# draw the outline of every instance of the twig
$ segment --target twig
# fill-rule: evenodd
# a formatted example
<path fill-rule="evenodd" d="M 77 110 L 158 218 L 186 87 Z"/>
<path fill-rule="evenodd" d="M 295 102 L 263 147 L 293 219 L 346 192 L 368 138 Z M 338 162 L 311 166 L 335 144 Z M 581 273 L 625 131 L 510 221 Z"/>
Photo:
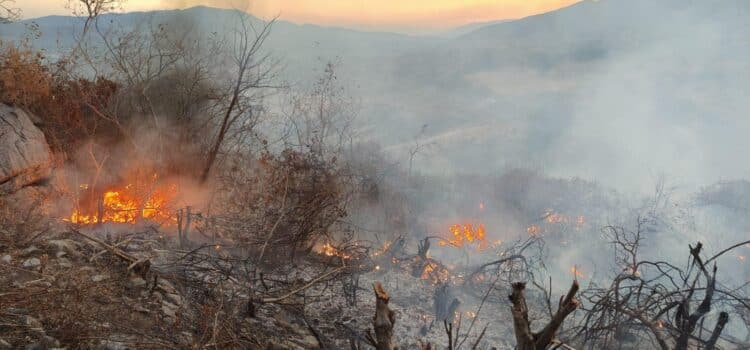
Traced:
<path fill-rule="evenodd" d="M 293 290 L 279 297 L 269 298 L 264 298 L 259 301 L 265 303 L 275 303 L 285 299 L 295 294 L 305 290 L 311 287 L 320 281 L 329 276 L 345 269 L 345 266 L 333 270 L 326 273 L 310 281 L 310 282 L 303 286 Z"/>

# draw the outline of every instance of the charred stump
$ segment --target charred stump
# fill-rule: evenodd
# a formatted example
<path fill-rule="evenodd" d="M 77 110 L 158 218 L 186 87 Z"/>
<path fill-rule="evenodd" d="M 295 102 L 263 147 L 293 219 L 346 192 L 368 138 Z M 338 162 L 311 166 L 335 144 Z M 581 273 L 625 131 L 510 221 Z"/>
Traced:
<path fill-rule="evenodd" d="M 375 314 L 373 318 L 373 327 L 375 335 L 373 337 L 372 333 L 368 332 L 367 337 L 369 342 L 378 350 L 397 350 L 398 348 L 394 345 L 393 336 L 393 330 L 395 323 L 395 312 L 389 308 L 388 304 L 390 299 L 389 295 L 384 289 L 381 283 L 377 282 L 373 284 L 376 301 L 376 305 Z"/>
<path fill-rule="evenodd" d="M 434 298 L 434 308 L 436 319 L 436 321 L 450 321 L 453 319 L 455 312 L 460 304 L 460 301 L 451 294 L 447 284 L 442 283 L 435 287 Z"/>
<path fill-rule="evenodd" d="M 509 297 L 512 304 L 511 309 L 516 340 L 517 340 L 517 350 L 543 350 L 553 343 L 556 334 L 566 317 L 571 313 L 577 309 L 580 303 L 575 296 L 579 289 L 578 282 L 574 280 L 572 285 L 566 296 L 560 300 L 559 308 L 550 321 L 540 332 L 531 332 L 528 316 L 528 309 L 524 293 L 525 287 L 525 283 L 519 282 L 512 284 L 512 292 Z"/>

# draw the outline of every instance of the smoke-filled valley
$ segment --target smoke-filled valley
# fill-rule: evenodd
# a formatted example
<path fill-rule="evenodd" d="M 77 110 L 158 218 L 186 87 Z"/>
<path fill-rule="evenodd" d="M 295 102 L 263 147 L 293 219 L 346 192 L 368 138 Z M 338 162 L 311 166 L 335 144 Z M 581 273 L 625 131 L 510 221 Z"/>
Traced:
<path fill-rule="evenodd" d="M 146 12 L 122 12 L 114 0 L 70 0 L 72 15 L 23 19 L 12 0 L 0 0 L 0 293 L 0 349 L 160 349 L 164 348 L 291 349 L 750 349 L 750 239 L 750 165 L 742 159 L 750 126 L 747 111 L 750 5 L 741 0 L 715 1 L 586 0 L 554 11 L 520 19 L 472 24 L 436 35 L 411 35 L 292 23 L 280 18 L 259 19 L 243 11 L 204 7 Z"/>

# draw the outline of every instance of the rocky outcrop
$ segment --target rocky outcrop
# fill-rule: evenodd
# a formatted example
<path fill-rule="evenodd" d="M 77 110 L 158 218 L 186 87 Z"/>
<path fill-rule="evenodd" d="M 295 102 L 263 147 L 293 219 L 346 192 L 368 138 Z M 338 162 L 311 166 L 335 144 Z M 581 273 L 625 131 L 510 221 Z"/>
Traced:
<path fill-rule="evenodd" d="M 50 176 L 53 163 L 53 155 L 42 131 L 34 125 L 30 115 L 20 109 L 0 104 L 0 195 L 13 193 L 27 186 L 44 181 Z"/>

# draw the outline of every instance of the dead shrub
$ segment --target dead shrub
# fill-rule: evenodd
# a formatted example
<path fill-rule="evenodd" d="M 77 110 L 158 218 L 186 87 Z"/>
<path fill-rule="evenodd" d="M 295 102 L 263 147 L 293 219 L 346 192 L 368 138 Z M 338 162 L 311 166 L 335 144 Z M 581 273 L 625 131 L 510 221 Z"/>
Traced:
<path fill-rule="evenodd" d="M 51 76 L 48 68 L 43 64 L 44 56 L 39 52 L 35 52 L 27 44 L 13 45 L 0 42 L 0 102 L 8 105 L 29 106 L 51 97 Z"/>
<path fill-rule="evenodd" d="M 232 238 L 238 245 L 267 253 L 274 252 L 287 252 L 292 255 L 303 250 L 309 250 L 317 240 L 327 235 L 329 229 L 337 220 L 346 215 L 343 189 L 335 172 L 335 163 L 323 161 L 311 153 L 304 153 L 287 149 L 277 156 L 266 152 L 250 164 L 235 159 L 236 163 L 229 167 L 222 177 L 223 195 L 216 200 L 222 214 L 218 221 L 226 223 L 220 225 L 223 235 Z"/>
<path fill-rule="evenodd" d="M 67 62 L 63 60 L 51 66 L 47 64 L 45 56 L 40 52 L 34 50 L 24 43 L 16 45 L 0 43 L 0 103 L 23 108 L 35 114 L 40 120 L 34 121 L 39 124 L 53 150 L 60 152 L 76 148 L 88 138 L 95 136 L 102 137 L 117 135 L 119 131 L 111 122 L 101 117 L 101 111 L 107 108 L 111 100 L 119 90 L 119 85 L 113 81 L 103 77 L 92 79 L 71 76 L 66 71 Z"/>

